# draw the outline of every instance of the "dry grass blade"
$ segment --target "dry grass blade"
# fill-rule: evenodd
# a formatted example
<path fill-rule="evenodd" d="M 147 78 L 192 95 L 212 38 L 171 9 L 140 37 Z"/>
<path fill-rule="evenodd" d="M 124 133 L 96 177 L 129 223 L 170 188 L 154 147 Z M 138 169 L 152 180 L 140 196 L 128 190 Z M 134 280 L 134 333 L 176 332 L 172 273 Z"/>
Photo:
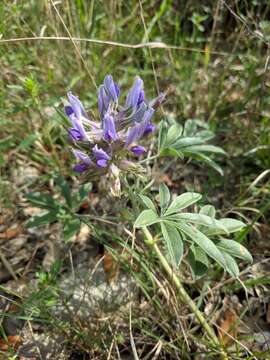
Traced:
<path fill-rule="evenodd" d="M 100 45 L 107 45 L 115 47 L 119 47 L 133 49 L 143 49 L 141 48 L 176 50 L 189 52 L 200 53 L 204 53 L 209 52 L 209 50 L 187 47 L 170 45 L 163 42 L 149 42 L 134 44 L 125 43 L 112 41 L 95 39 L 75 37 L 55 36 L 39 36 L 35 37 L 24 37 L 5 39 L 0 39 L 0 44 L 15 43 L 19 42 L 32 41 L 48 40 L 57 41 L 71 41 L 75 43 L 78 42 L 86 42 L 95 44 Z M 210 51 L 210 54 L 214 55 L 225 56 L 223 57 L 233 56 L 237 57 L 239 54 L 236 53 L 234 54 L 226 52 L 214 51 Z"/>
<path fill-rule="evenodd" d="M 64 27 L 69 36 L 70 41 L 72 42 L 75 48 L 77 54 L 80 58 L 92 82 L 95 87 L 96 89 L 97 87 L 97 85 L 95 81 L 94 77 L 90 71 L 76 43 L 73 39 L 68 28 L 65 23 L 54 2 L 52 1 L 54 0 L 50 0 L 51 3 L 56 13 Z"/>

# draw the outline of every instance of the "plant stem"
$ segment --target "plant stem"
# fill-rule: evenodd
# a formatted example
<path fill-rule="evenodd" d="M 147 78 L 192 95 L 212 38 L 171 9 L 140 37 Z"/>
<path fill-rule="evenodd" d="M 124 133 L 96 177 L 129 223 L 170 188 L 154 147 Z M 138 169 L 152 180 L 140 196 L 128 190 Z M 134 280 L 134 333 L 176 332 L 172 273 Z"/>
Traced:
<path fill-rule="evenodd" d="M 168 276 L 171 281 L 175 286 L 183 302 L 188 305 L 201 325 L 205 330 L 212 342 L 215 347 L 219 348 L 221 353 L 221 357 L 223 360 L 227 360 L 228 358 L 222 346 L 213 329 L 208 325 L 207 321 L 201 312 L 186 291 L 178 277 L 176 275 L 157 245 L 150 232 L 146 227 L 142 227 L 142 229 L 146 238 L 146 242 L 155 252 Z"/>

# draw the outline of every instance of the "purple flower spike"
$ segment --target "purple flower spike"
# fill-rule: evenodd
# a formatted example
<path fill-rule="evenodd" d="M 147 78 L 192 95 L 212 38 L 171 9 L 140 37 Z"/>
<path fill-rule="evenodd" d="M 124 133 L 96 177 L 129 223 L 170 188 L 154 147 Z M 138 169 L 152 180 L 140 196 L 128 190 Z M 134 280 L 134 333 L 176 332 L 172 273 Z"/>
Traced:
<path fill-rule="evenodd" d="M 116 83 L 115 84 L 111 75 L 107 75 L 104 80 L 104 86 L 107 92 L 114 102 L 117 102 L 120 92 L 119 86 Z"/>
<path fill-rule="evenodd" d="M 78 173 L 85 173 L 84 178 L 87 176 L 87 180 L 95 179 L 99 176 L 107 174 L 109 179 L 111 192 L 115 196 L 120 196 L 120 179 L 119 175 L 121 170 L 136 173 L 141 173 L 143 169 L 138 162 L 138 158 L 144 154 L 146 150 L 141 144 L 140 140 L 155 130 L 155 126 L 152 123 L 152 117 L 156 109 L 165 100 L 165 94 L 162 93 L 150 102 L 145 95 L 143 80 L 137 76 L 132 86 L 127 95 L 123 106 L 118 105 L 120 90 L 118 86 L 111 75 L 107 75 L 98 89 L 98 108 L 100 121 L 96 122 L 94 118 L 88 117 L 78 97 L 68 92 L 68 102 L 64 112 L 70 121 L 70 125 L 68 129 L 69 138 L 73 148 L 73 152 L 77 160 L 73 169 Z M 128 160 L 129 157 L 133 157 L 133 161 Z"/>
<path fill-rule="evenodd" d="M 144 131 L 143 136 L 146 136 L 151 133 L 155 131 L 155 125 L 154 125 L 150 122 L 149 122 L 146 127 Z"/>
<path fill-rule="evenodd" d="M 139 156 L 146 152 L 146 149 L 142 146 L 133 146 L 131 149 L 131 150 L 135 155 Z"/>
<path fill-rule="evenodd" d="M 78 164 L 77 164 L 73 166 L 73 170 L 76 172 L 81 173 L 86 172 L 84 171 L 88 170 L 89 167 L 90 166 L 84 163 L 80 163 Z"/>
<path fill-rule="evenodd" d="M 137 77 L 133 86 L 127 96 L 126 103 L 126 107 L 128 108 L 133 107 L 131 108 L 136 109 L 139 104 L 144 100 L 143 84 L 143 80 L 141 78 Z"/>
<path fill-rule="evenodd" d="M 115 141 L 118 137 L 116 132 L 115 125 L 113 117 L 107 114 L 105 114 L 103 121 L 103 137 L 106 142 Z"/>
<path fill-rule="evenodd" d="M 68 131 L 69 135 L 72 140 L 77 141 L 83 140 L 83 137 L 79 130 L 75 129 L 76 128 L 72 128 L 68 129 Z"/>

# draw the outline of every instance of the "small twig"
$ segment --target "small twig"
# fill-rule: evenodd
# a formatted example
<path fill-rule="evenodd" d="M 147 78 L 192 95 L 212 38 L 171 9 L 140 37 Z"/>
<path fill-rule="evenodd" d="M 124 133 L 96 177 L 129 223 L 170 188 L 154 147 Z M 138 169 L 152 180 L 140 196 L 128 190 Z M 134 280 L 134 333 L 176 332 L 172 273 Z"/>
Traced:
<path fill-rule="evenodd" d="M 43 356 L 42 355 L 39 347 L 34 335 L 33 329 L 31 324 L 29 320 L 27 320 L 27 322 L 31 335 L 36 347 L 38 353 L 38 357 L 39 356 L 41 360 L 43 360 Z"/>
<path fill-rule="evenodd" d="M 15 273 L 12 267 L 0 249 L 0 259 L 2 262 L 4 266 L 8 271 L 10 273 L 14 280 L 18 280 L 18 278 Z"/>
<path fill-rule="evenodd" d="M 132 316 L 131 307 L 131 303 L 130 301 L 129 308 L 129 325 L 130 339 L 132 351 L 134 359 L 135 360 L 139 360 L 139 359 L 136 347 L 133 336 L 132 331 Z"/>

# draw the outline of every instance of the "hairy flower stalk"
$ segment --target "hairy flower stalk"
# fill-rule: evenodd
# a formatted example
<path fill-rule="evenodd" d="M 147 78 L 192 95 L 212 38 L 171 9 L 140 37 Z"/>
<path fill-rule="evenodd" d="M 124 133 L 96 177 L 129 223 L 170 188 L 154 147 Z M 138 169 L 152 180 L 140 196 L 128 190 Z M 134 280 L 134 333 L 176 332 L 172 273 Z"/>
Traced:
<path fill-rule="evenodd" d="M 146 101 L 143 85 L 143 81 L 140 77 L 136 77 L 135 82 L 126 97 L 124 106 L 119 105 L 120 92 L 120 88 L 114 81 L 111 75 L 107 75 L 104 80 L 103 84 L 98 88 L 98 107 L 100 120 L 98 121 L 88 116 L 82 104 L 78 98 L 69 91 L 67 95 L 68 99 L 68 104 L 65 108 L 65 112 L 70 121 L 71 126 L 68 130 L 69 137 L 72 144 L 73 152 L 77 162 L 73 169 L 76 172 L 82 174 L 85 181 L 89 181 L 98 178 L 103 175 L 107 175 L 111 183 L 110 186 L 112 193 L 116 196 L 120 196 L 120 181 L 119 177 L 121 171 L 140 173 L 144 169 L 136 162 L 136 158 L 142 155 L 146 152 L 146 148 L 139 143 L 150 134 L 154 132 L 155 128 L 151 121 L 157 107 L 164 101 L 165 96 L 162 92 L 158 97 L 151 101 Z M 130 157 L 135 158 L 130 161 Z"/>

